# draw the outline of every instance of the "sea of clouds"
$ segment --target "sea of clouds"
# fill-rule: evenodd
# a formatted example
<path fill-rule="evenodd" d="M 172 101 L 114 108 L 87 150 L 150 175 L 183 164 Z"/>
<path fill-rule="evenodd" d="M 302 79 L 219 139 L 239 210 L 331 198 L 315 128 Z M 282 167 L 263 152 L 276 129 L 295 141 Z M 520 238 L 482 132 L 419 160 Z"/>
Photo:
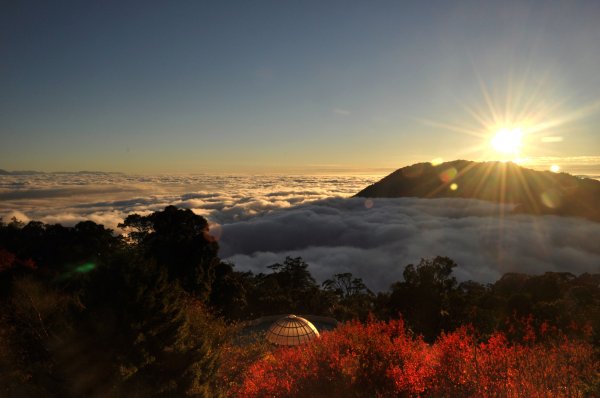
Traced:
<path fill-rule="evenodd" d="M 99 173 L 49 174 L 0 176 L 0 215 L 6 221 L 13 217 L 23 221 L 34 220 L 72 225 L 81 220 L 89 219 L 114 229 L 130 213 L 147 214 L 171 204 L 189 209 L 210 219 L 212 233 L 219 238 L 222 258 L 235 264 L 239 270 L 265 271 L 267 266 L 284 260 L 286 256 L 301 256 L 309 263 L 311 272 L 320 281 L 342 272 L 350 272 L 362 278 L 373 291 L 386 290 L 392 282 L 401 279 L 405 264 L 418 262 L 423 257 L 448 256 L 460 264 L 454 272 L 458 279 L 491 282 L 507 272 L 543 273 L 547 271 L 600 272 L 600 250 L 594 237 L 600 236 L 600 224 L 582 219 L 550 216 L 512 215 L 510 207 L 475 200 L 402 198 L 365 200 L 351 196 L 382 176 L 253 176 L 197 175 L 143 176 Z"/>
<path fill-rule="evenodd" d="M 600 271 L 600 249 L 595 238 L 600 232 L 600 224 L 581 219 L 552 216 L 512 215 L 509 208 L 481 201 L 457 199 L 419 199 L 415 198 L 375 199 L 372 203 L 360 198 L 328 199 L 236 223 L 223 225 L 222 255 L 238 266 L 256 271 L 264 270 L 266 265 L 280 261 L 285 256 L 301 256 L 310 264 L 313 274 L 321 281 L 335 273 L 350 272 L 361 277 L 372 290 L 386 290 L 393 281 L 401 279 L 405 264 L 418 262 L 422 257 L 448 256 L 460 264 L 454 272 L 459 280 L 495 281 L 505 272 L 543 273 L 547 271 L 568 271 L 576 274 Z"/>
<path fill-rule="evenodd" d="M 377 180 L 380 176 L 339 176 L 215 175 L 131 175 L 115 173 L 50 173 L 25 175 L 0 175 L 0 216 L 6 221 L 14 217 L 24 221 L 35 220 L 72 226 L 79 221 L 88 219 L 114 229 L 130 213 L 147 214 L 170 205 L 188 208 L 217 224 L 224 224 L 242 220 L 320 199 L 335 197 L 349 197 L 367 185 Z"/>

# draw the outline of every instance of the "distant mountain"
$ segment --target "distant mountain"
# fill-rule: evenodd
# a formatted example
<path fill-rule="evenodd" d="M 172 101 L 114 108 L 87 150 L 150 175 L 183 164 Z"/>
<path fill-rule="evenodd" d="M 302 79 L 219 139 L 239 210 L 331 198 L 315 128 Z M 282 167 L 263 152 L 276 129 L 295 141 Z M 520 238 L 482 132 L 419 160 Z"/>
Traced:
<path fill-rule="evenodd" d="M 548 171 L 537 171 L 525 168 L 510 162 L 475 162 L 463 160 L 456 160 L 434 166 L 430 163 L 420 163 L 399 169 L 377 182 L 359 192 L 356 197 L 382 198 L 405 197 L 436 198 L 469 198 L 516 205 L 514 212 L 537 214 L 551 214 L 582 217 L 600 222 L 600 181 L 587 178 L 576 177 L 566 173 L 555 173 Z"/>
<path fill-rule="evenodd" d="M 45 174 L 45 173 L 37 171 L 28 170 L 18 171 L 9 171 L 2 169 L 0 169 L 0 175 L 28 175 Z"/>
<path fill-rule="evenodd" d="M 18 176 L 25 175 L 43 175 L 47 174 L 54 175 L 91 175 L 89 174 L 98 175 L 120 175 L 124 173 L 119 172 L 114 172 L 92 171 L 67 171 L 47 172 L 30 170 L 26 170 L 8 171 L 0 168 L 0 175 L 14 175 Z"/>

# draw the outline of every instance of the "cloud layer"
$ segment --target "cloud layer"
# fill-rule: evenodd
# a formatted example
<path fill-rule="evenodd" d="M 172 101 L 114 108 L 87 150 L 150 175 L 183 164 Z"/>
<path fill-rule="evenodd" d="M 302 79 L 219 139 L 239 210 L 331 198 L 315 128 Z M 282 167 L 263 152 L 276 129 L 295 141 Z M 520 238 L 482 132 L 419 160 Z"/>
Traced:
<path fill-rule="evenodd" d="M 338 272 L 350 272 L 363 278 L 372 290 L 386 290 L 393 281 L 400 280 L 405 265 L 418 262 L 420 258 L 441 255 L 451 257 L 460 265 L 454 272 L 459 280 L 471 279 L 489 283 L 507 272 L 543 273 L 547 271 L 596 272 L 600 271 L 600 249 L 590 237 L 600 235 L 600 224 L 580 219 L 551 216 L 510 215 L 510 208 L 480 201 L 457 199 L 421 199 L 413 198 L 377 199 L 371 203 L 359 198 L 339 199 L 325 200 L 235 223 L 224 225 L 221 244 L 222 255 L 239 267 L 257 272 L 265 271 L 265 266 L 280 261 L 286 256 L 302 256 L 310 265 L 313 273 L 320 281 Z"/>
<path fill-rule="evenodd" d="M 7 220 L 14 216 L 24 221 L 34 219 L 49 223 L 72 225 L 81 220 L 89 219 L 114 229 L 127 215 L 135 212 L 143 214 L 162 209 L 169 204 L 189 208 L 219 224 L 236 221 L 320 199 L 339 196 L 346 197 L 358 192 L 363 187 L 377 180 L 381 176 L 272 176 L 182 175 L 140 176 L 120 174 L 81 173 L 77 174 L 39 174 L 16 176 L 0 176 L 0 216 Z"/>
<path fill-rule="evenodd" d="M 14 216 L 24 221 L 32 219 L 69 226 L 86 218 L 114 229 L 130 213 L 146 214 L 171 204 L 192 209 L 212 221 L 214 233 L 220 236 L 221 256 L 241 270 L 265 271 L 267 266 L 281 261 L 287 256 L 302 256 L 311 266 L 311 272 L 321 281 L 336 273 L 350 272 L 363 278 L 371 290 L 386 290 L 393 281 L 400 280 L 405 265 L 418 262 L 420 258 L 438 255 L 450 256 L 460 265 L 454 272 L 460 280 L 493 281 L 506 272 L 542 273 L 547 271 L 600 272 L 600 251 L 593 237 L 600 236 L 600 224 L 579 219 L 550 216 L 510 215 L 510 208 L 484 202 L 456 199 L 424 199 L 408 198 L 367 200 L 348 197 L 377 180 L 379 176 L 221 176 L 197 175 L 173 176 L 135 176 L 115 174 L 74 174 L 61 175 L 0 176 L 0 216 L 7 220 Z"/>

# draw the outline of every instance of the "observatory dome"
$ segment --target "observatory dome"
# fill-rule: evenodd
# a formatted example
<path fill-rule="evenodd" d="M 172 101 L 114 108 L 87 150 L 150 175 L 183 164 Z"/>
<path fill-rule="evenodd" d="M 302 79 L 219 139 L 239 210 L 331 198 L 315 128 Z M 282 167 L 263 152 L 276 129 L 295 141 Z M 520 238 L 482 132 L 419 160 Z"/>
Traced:
<path fill-rule="evenodd" d="M 319 337 L 319 332 L 311 322 L 301 317 L 293 315 L 288 315 L 275 321 L 269 328 L 266 333 L 266 339 L 273 344 L 285 346 L 293 346 L 298 345 Z"/>

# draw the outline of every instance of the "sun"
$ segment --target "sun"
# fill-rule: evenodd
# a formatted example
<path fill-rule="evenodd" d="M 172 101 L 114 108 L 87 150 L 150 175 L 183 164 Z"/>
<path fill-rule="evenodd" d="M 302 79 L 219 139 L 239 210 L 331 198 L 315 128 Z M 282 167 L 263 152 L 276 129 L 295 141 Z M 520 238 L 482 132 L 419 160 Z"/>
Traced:
<path fill-rule="evenodd" d="M 518 155 L 521 149 L 522 145 L 522 129 L 518 127 L 516 128 L 503 128 L 497 131 L 490 141 L 490 144 L 495 151 L 500 154 L 505 155 L 510 155 L 514 156 Z"/>
<path fill-rule="evenodd" d="M 561 154 L 559 145 L 552 147 L 548 144 L 565 141 L 566 137 L 559 135 L 563 131 L 571 130 L 570 126 L 581 119 L 596 115 L 600 110 L 600 100 L 574 109 L 569 109 L 567 98 L 555 96 L 560 90 L 552 84 L 556 79 L 545 78 L 540 81 L 530 79 L 528 73 L 520 79 L 518 75 L 507 78 L 501 78 L 484 81 L 480 75 L 476 73 L 481 91 L 481 99 L 470 102 L 464 102 L 458 99 L 458 103 L 463 107 L 464 115 L 451 116 L 453 121 L 442 122 L 428 119 L 418 119 L 424 124 L 430 127 L 471 136 L 471 141 L 461 140 L 461 145 L 447 149 L 454 156 L 457 152 L 461 158 L 485 161 L 510 162 L 523 165 L 536 165 L 538 161 L 545 165 L 544 158 L 550 155 L 554 157 Z M 439 154 L 435 154 L 432 162 L 437 164 Z"/>

